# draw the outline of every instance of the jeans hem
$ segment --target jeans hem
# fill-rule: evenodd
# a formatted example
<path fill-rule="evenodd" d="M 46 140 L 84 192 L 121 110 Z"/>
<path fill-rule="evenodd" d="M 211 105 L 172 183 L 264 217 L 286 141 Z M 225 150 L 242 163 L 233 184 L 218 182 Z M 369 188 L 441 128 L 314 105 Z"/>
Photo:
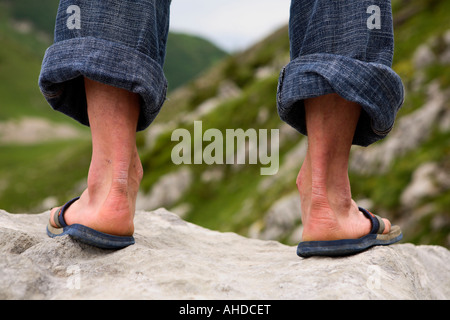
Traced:
<path fill-rule="evenodd" d="M 137 132 L 149 126 L 159 112 L 166 98 L 167 82 L 161 66 L 155 61 L 140 51 L 122 44 L 92 37 L 75 38 L 58 42 L 49 47 L 45 53 L 39 78 L 39 85 L 42 93 L 52 108 L 65 114 L 85 125 L 89 126 L 87 107 L 84 85 L 84 77 L 109 85 L 120 88 L 139 94 L 141 98 L 141 110 L 137 128 Z"/>
<path fill-rule="evenodd" d="M 280 118 L 301 133 L 307 135 L 303 100 L 331 93 L 336 93 L 347 100 L 358 103 L 362 107 L 362 111 L 352 144 L 367 146 L 385 137 L 391 131 L 397 113 L 403 103 L 404 91 L 401 79 L 390 67 L 379 63 L 362 61 L 348 57 L 332 54 L 321 53 L 302 56 L 291 61 L 281 72 L 278 86 L 277 99 L 278 111 Z"/>

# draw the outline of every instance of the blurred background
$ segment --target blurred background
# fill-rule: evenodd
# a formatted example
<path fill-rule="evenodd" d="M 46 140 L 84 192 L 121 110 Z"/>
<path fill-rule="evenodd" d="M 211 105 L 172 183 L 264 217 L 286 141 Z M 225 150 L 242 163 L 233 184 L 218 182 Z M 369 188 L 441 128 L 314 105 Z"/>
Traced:
<path fill-rule="evenodd" d="M 306 140 L 298 133 L 280 121 L 276 109 L 276 89 L 280 69 L 289 62 L 289 46 L 287 24 L 289 13 L 289 0 L 275 1 L 263 0 L 172 0 L 171 32 L 168 41 L 165 72 L 169 82 L 169 97 L 156 121 L 137 138 L 145 173 L 138 199 L 138 209 L 150 211 L 162 206 L 176 213 L 186 220 L 214 230 L 235 232 L 248 237 L 276 240 L 293 245 L 299 242 L 301 233 L 300 204 L 296 189 L 295 180 L 306 150 Z M 442 245 L 450 249 L 450 0 L 393 0 L 395 43 L 394 69 L 402 78 L 406 91 L 405 103 L 389 136 L 367 148 L 354 147 L 351 156 L 350 174 L 353 197 L 360 205 L 388 218 L 403 228 L 405 242 Z M 89 129 L 50 108 L 40 93 L 37 83 L 43 56 L 47 47 L 51 45 L 58 0 L 0 0 L 0 209 L 15 213 L 41 213 L 80 194 L 85 187 L 91 152 Z M 260 165 L 174 165 L 171 160 L 171 150 L 178 142 L 171 142 L 172 131 L 177 128 L 193 129 L 193 120 L 203 120 L 203 129 L 280 129 L 280 170 L 275 176 L 260 176 Z"/>

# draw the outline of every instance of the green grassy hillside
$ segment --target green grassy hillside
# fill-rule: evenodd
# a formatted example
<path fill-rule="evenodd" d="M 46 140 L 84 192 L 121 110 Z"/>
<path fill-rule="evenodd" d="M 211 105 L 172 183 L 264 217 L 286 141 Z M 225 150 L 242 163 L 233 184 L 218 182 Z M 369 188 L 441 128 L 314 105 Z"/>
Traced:
<path fill-rule="evenodd" d="M 0 102 L 1 106 L 0 111 L 0 119 L 7 119 L 20 117 L 22 115 L 52 117 L 55 112 L 50 112 L 47 104 L 41 94 L 37 85 L 40 70 L 40 66 L 45 49 L 51 42 L 39 38 L 37 31 L 27 30 L 21 30 L 19 26 L 15 25 L 10 15 L 11 7 L 1 2 L 0 3 L 0 39 L 1 43 L 0 50 Z"/>
<path fill-rule="evenodd" d="M 18 20 L 22 20 L 31 21 L 37 29 L 52 35 L 54 28 L 54 18 L 55 18 L 59 2 L 59 0 L 42 0 L 38 1 L 32 0 L 0 0 L 0 3 L 4 4 L 9 8 L 10 16 Z"/>
<path fill-rule="evenodd" d="M 69 195 L 65 191 L 70 192 L 86 175 L 90 152 L 90 142 L 85 138 L 87 129 L 75 125 L 71 119 L 51 109 L 41 94 L 37 84 L 42 60 L 45 50 L 51 43 L 51 37 L 39 29 L 33 27 L 29 22 L 32 17 L 39 17 L 42 13 L 46 20 L 54 18 L 55 10 L 52 9 L 57 1 L 41 1 L 42 9 L 36 8 L 38 1 L 0 1 L 0 127 L 7 126 L 17 128 L 9 135 L 20 136 L 34 135 L 36 131 L 29 131 L 19 125 L 21 119 L 43 119 L 49 128 L 62 125 L 74 128 L 80 132 L 79 138 L 55 140 L 44 140 L 30 144 L 19 143 L 4 141 L 0 133 L 0 207 L 15 212 L 26 211 L 30 209 L 43 210 L 41 206 L 44 199 L 55 196 L 56 201 Z M 62 172 L 70 172 L 71 179 L 66 179 Z M 18 19 L 27 19 L 25 24 L 20 24 Z M 41 27 L 41 21 L 36 19 L 36 24 Z"/>
<path fill-rule="evenodd" d="M 169 84 L 169 92 L 188 82 L 194 78 L 200 75 L 201 72 L 210 67 L 226 56 L 226 53 L 210 42 L 199 37 L 180 33 L 174 33 L 170 32 L 168 38 L 167 44 L 166 61 L 164 71 Z"/>

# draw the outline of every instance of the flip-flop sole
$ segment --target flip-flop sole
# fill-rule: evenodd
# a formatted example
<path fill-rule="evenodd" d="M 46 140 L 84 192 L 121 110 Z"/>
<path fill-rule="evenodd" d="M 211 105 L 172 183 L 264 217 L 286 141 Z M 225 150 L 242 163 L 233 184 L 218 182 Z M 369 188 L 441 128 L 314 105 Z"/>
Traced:
<path fill-rule="evenodd" d="M 68 235 L 75 239 L 87 244 L 97 247 L 105 249 L 121 249 L 134 244 L 135 240 L 133 236 L 120 236 L 112 235 L 100 232 L 80 224 L 75 224 L 61 228 L 56 228 L 48 224 L 47 227 L 47 232 L 48 236 L 53 238 L 60 236 Z"/>
<path fill-rule="evenodd" d="M 391 227 L 391 231 L 387 234 L 369 234 L 358 239 L 348 239 L 328 241 L 310 241 L 300 242 L 297 248 L 297 254 L 302 257 L 321 256 L 335 257 L 338 256 L 345 256 L 359 253 L 368 249 L 374 246 L 383 245 L 389 245 L 397 242 L 401 240 L 403 236 L 399 227 L 395 225 Z"/>

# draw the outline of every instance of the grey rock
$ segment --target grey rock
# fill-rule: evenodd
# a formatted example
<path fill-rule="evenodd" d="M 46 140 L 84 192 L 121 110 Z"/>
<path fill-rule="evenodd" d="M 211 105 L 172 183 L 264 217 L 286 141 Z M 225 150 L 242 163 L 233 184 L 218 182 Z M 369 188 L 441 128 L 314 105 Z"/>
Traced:
<path fill-rule="evenodd" d="M 301 215 L 301 210 L 300 199 L 297 192 L 284 197 L 275 202 L 265 215 L 264 220 L 264 229 L 257 233 L 251 235 L 252 238 L 256 238 L 266 240 L 281 239 L 290 233 L 299 223 Z"/>
<path fill-rule="evenodd" d="M 19 120 L 0 121 L 0 143 L 30 144 L 39 143 L 52 140 L 58 140 L 78 138 L 86 135 L 72 126 L 63 124 L 53 123 L 45 119 L 29 117 L 25 117 Z"/>
<path fill-rule="evenodd" d="M 139 210 L 153 210 L 159 207 L 172 205 L 179 200 L 179 199 L 190 186 L 192 181 L 192 173 L 187 167 L 183 167 L 178 170 L 167 174 L 161 177 L 153 186 L 150 192 L 146 194 L 139 192 L 136 203 L 136 208 Z"/>
<path fill-rule="evenodd" d="M 435 196 L 440 193 L 447 192 L 450 188 L 450 172 L 447 172 L 446 168 L 441 168 L 437 162 L 426 162 L 418 167 L 413 174 L 411 183 L 406 187 L 401 196 L 400 200 L 403 207 L 410 208 L 416 206 L 423 198 L 428 197 Z"/>
<path fill-rule="evenodd" d="M 428 94 L 429 98 L 425 105 L 410 114 L 402 117 L 395 125 L 388 139 L 380 143 L 371 145 L 367 148 L 360 148 L 353 150 L 350 162 L 350 169 L 355 172 L 365 174 L 383 173 L 387 172 L 394 159 L 405 155 L 408 151 L 413 150 L 429 137 L 432 131 L 432 128 L 444 114 L 447 107 L 446 101 L 450 95 L 449 91 L 442 92 L 440 88 L 439 82 L 435 81 L 428 86 Z"/>
<path fill-rule="evenodd" d="M 428 44 L 421 44 L 416 50 L 413 57 L 413 62 L 416 69 L 422 69 L 426 67 L 432 63 L 436 60 L 436 57 L 432 50 Z"/>
<path fill-rule="evenodd" d="M 340 258 L 314 258 L 302 259 L 297 256 L 295 246 L 287 246 L 277 242 L 246 238 L 233 233 L 223 233 L 206 229 L 184 221 L 163 208 L 152 212 L 138 211 L 135 218 L 135 232 L 136 244 L 118 251 L 101 250 L 78 242 L 67 236 L 51 240 L 44 234 L 49 212 L 34 215 L 0 212 L 0 299 L 450 299 L 450 253 L 446 248 L 435 246 L 415 246 L 411 244 L 400 244 L 387 247 L 377 247 L 358 255 Z"/>

